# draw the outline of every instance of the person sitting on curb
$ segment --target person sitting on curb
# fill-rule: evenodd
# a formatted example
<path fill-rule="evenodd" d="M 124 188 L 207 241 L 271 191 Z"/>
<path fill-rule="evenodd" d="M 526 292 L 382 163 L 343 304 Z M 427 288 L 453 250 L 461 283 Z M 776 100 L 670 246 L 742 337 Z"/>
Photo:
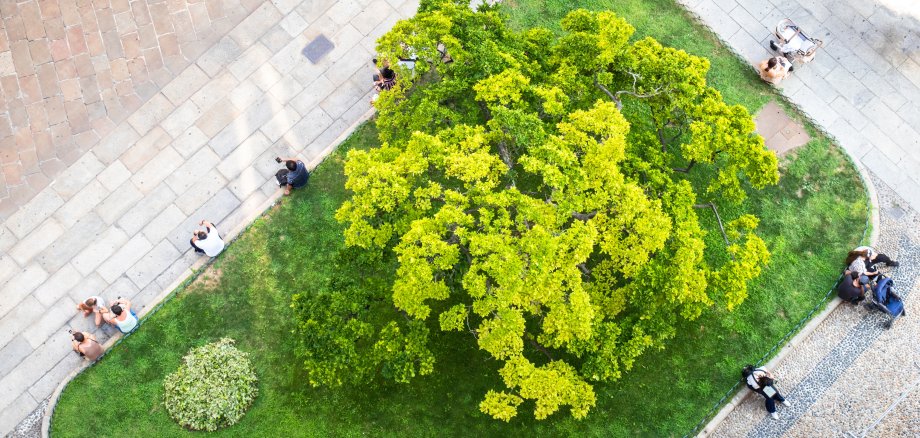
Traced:
<path fill-rule="evenodd" d="M 877 252 L 874 248 L 867 246 L 860 246 L 849 252 L 845 261 L 848 271 L 857 272 L 861 277 L 861 282 L 866 285 L 872 280 L 877 280 L 880 274 L 878 270 L 880 263 L 892 267 L 900 266 L 898 262 L 891 259 L 888 255 Z"/>
<path fill-rule="evenodd" d="M 103 318 L 103 314 L 107 312 L 107 310 L 104 306 L 104 300 L 98 296 L 92 296 L 77 305 L 77 309 L 83 312 L 84 317 L 88 316 L 91 314 L 95 314 L 95 324 L 97 328 L 101 325 Z"/>
<path fill-rule="evenodd" d="M 837 288 L 839 297 L 843 300 L 853 304 L 857 304 L 865 299 L 865 286 L 860 280 L 861 276 L 858 272 L 846 270 L 844 276 Z"/>
<path fill-rule="evenodd" d="M 201 220 L 199 224 L 206 227 L 205 230 L 194 230 L 193 236 L 190 240 L 190 244 L 197 254 L 203 253 L 211 257 L 216 257 L 225 247 L 225 243 L 220 236 L 218 231 L 214 225 L 206 220 Z"/>
<path fill-rule="evenodd" d="M 85 358 L 91 361 L 95 361 L 102 355 L 104 351 L 103 347 L 99 344 L 94 335 L 89 333 L 68 331 L 73 335 L 72 344 L 73 350 L 77 352 Z"/>
<path fill-rule="evenodd" d="M 785 406 L 789 407 L 792 404 L 784 398 L 774 386 L 775 382 L 774 376 L 767 370 L 763 368 L 756 368 L 752 365 L 748 364 L 742 369 L 742 378 L 745 384 L 753 391 L 759 394 L 765 398 L 765 405 L 767 410 L 773 419 L 778 420 L 779 418 L 776 408 L 776 401 L 780 402 Z"/>
<path fill-rule="evenodd" d="M 128 300 L 120 297 L 111 303 L 110 308 L 106 322 L 118 328 L 121 332 L 125 334 L 129 333 L 137 328 L 139 324 L 139 321 L 136 314 L 131 308 L 131 302 Z"/>
<path fill-rule="evenodd" d="M 790 72 L 794 70 L 791 62 L 784 57 L 774 57 L 762 62 L 759 69 L 760 77 L 765 81 L 775 85 L 779 84 L 784 79 L 788 76 Z"/>
<path fill-rule="evenodd" d="M 295 158 L 287 158 L 275 157 L 277 163 L 285 162 L 285 167 L 276 173 L 276 178 L 280 187 L 285 188 L 284 195 L 290 195 L 292 189 L 304 187 L 307 183 L 310 175 L 303 162 Z"/>

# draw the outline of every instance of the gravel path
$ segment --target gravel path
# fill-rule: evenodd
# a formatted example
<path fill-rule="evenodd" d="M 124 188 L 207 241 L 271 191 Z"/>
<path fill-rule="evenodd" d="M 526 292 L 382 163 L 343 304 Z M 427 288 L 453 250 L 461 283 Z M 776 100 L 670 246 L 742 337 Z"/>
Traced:
<path fill-rule="evenodd" d="M 778 386 L 792 403 L 792 407 L 779 406 L 780 420 L 774 420 L 767 415 L 760 397 L 748 397 L 744 404 L 735 409 L 713 434 L 718 437 L 839 436 L 917 436 L 920 432 L 920 348 L 916 341 L 920 336 L 920 321 L 914 313 L 912 302 L 920 274 L 920 215 L 908 207 L 906 202 L 882 182 L 873 176 L 879 197 L 881 220 L 878 248 L 902 263 L 900 267 L 887 270 L 898 292 L 905 300 L 908 316 L 898 320 L 890 330 L 883 328 L 888 316 L 862 306 L 840 305 L 775 371 L 779 379 Z"/>

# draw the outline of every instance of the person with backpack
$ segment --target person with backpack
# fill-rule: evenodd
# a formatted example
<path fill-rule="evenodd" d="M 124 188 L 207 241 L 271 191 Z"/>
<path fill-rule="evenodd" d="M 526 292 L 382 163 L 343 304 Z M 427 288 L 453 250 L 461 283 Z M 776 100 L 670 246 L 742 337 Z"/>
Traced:
<path fill-rule="evenodd" d="M 775 387 L 775 378 L 769 371 L 763 368 L 756 368 L 752 365 L 748 364 L 742 370 L 742 379 L 747 386 L 753 391 L 759 394 L 765 398 L 765 405 L 767 410 L 773 419 L 778 420 L 779 418 L 776 408 L 776 400 L 788 407 L 791 406 L 791 402 L 787 401 L 779 392 Z"/>
<path fill-rule="evenodd" d="M 280 163 L 285 162 L 285 167 L 279 170 L 276 174 L 276 178 L 280 187 L 285 188 L 284 195 L 290 195 L 292 189 L 300 188 L 306 185 L 309 179 L 310 174 L 302 160 L 294 158 L 286 158 L 276 157 L 275 162 Z"/>

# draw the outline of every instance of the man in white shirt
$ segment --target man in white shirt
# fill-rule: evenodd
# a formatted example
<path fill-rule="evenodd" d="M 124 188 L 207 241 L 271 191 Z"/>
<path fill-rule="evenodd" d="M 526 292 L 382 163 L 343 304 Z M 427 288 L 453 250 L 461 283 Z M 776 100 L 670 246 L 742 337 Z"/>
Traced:
<path fill-rule="evenodd" d="M 197 253 L 203 253 L 211 257 L 217 256 L 225 248 L 225 243 L 221 238 L 218 231 L 214 225 L 206 220 L 201 220 L 200 225 L 205 226 L 206 230 L 194 230 L 190 243 Z"/>

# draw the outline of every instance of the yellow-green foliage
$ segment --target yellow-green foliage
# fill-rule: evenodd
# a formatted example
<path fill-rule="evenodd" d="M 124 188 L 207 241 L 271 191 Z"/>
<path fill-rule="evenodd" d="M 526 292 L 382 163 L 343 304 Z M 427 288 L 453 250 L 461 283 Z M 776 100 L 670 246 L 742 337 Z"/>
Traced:
<path fill-rule="evenodd" d="M 747 283 L 758 275 L 769 256 L 751 215 L 730 218 L 726 231 L 733 239 L 726 247 L 706 248 L 698 217 L 711 211 L 695 208 L 701 201 L 738 202 L 749 188 L 777 182 L 776 159 L 756 133 L 750 116 L 741 106 L 729 106 L 705 82 L 709 61 L 665 46 L 649 38 L 630 43 L 634 28 L 610 12 L 573 11 L 562 21 L 562 37 L 537 29 L 519 35 L 507 29 L 492 9 L 473 12 L 460 2 L 429 0 L 414 19 L 402 22 L 379 41 L 378 52 L 395 56 L 409 48 L 424 60 L 401 88 L 377 100 L 382 148 L 348 154 L 346 187 L 355 193 L 336 215 L 346 226 L 346 244 L 370 252 L 393 251 L 399 260 L 391 297 L 395 307 L 419 324 L 436 316 L 442 330 L 470 331 L 479 347 L 500 363 L 505 389 L 487 393 L 479 409 L 506 422 L 527 402 L 540 420 L 566 406 L 573 417 L 582 419 L 596 402 L 590 382 L 620 379 L 639 355 L 674 335 L 679 318 L 693 319 L 717 302 L 732 310 L 745 300 Z M 420 329 L 408 344 L 399 342 L 394 324 L 394 341 L 377 345 L 391 353 L 407 345 L 408 368 L 389 372 L 400 382 L 434 365 Z M 620 109 L 626 101 L 646 109 L 647 119 L 628 120 Z M 686 176 L 694 167 L 710 169 L 712 176 L 693 183 Z M 709 264 L 706 251 L 727 252 L 728 263 Z M 442 42 L 455 62 L 445 63 L 433 48 Z"/>

